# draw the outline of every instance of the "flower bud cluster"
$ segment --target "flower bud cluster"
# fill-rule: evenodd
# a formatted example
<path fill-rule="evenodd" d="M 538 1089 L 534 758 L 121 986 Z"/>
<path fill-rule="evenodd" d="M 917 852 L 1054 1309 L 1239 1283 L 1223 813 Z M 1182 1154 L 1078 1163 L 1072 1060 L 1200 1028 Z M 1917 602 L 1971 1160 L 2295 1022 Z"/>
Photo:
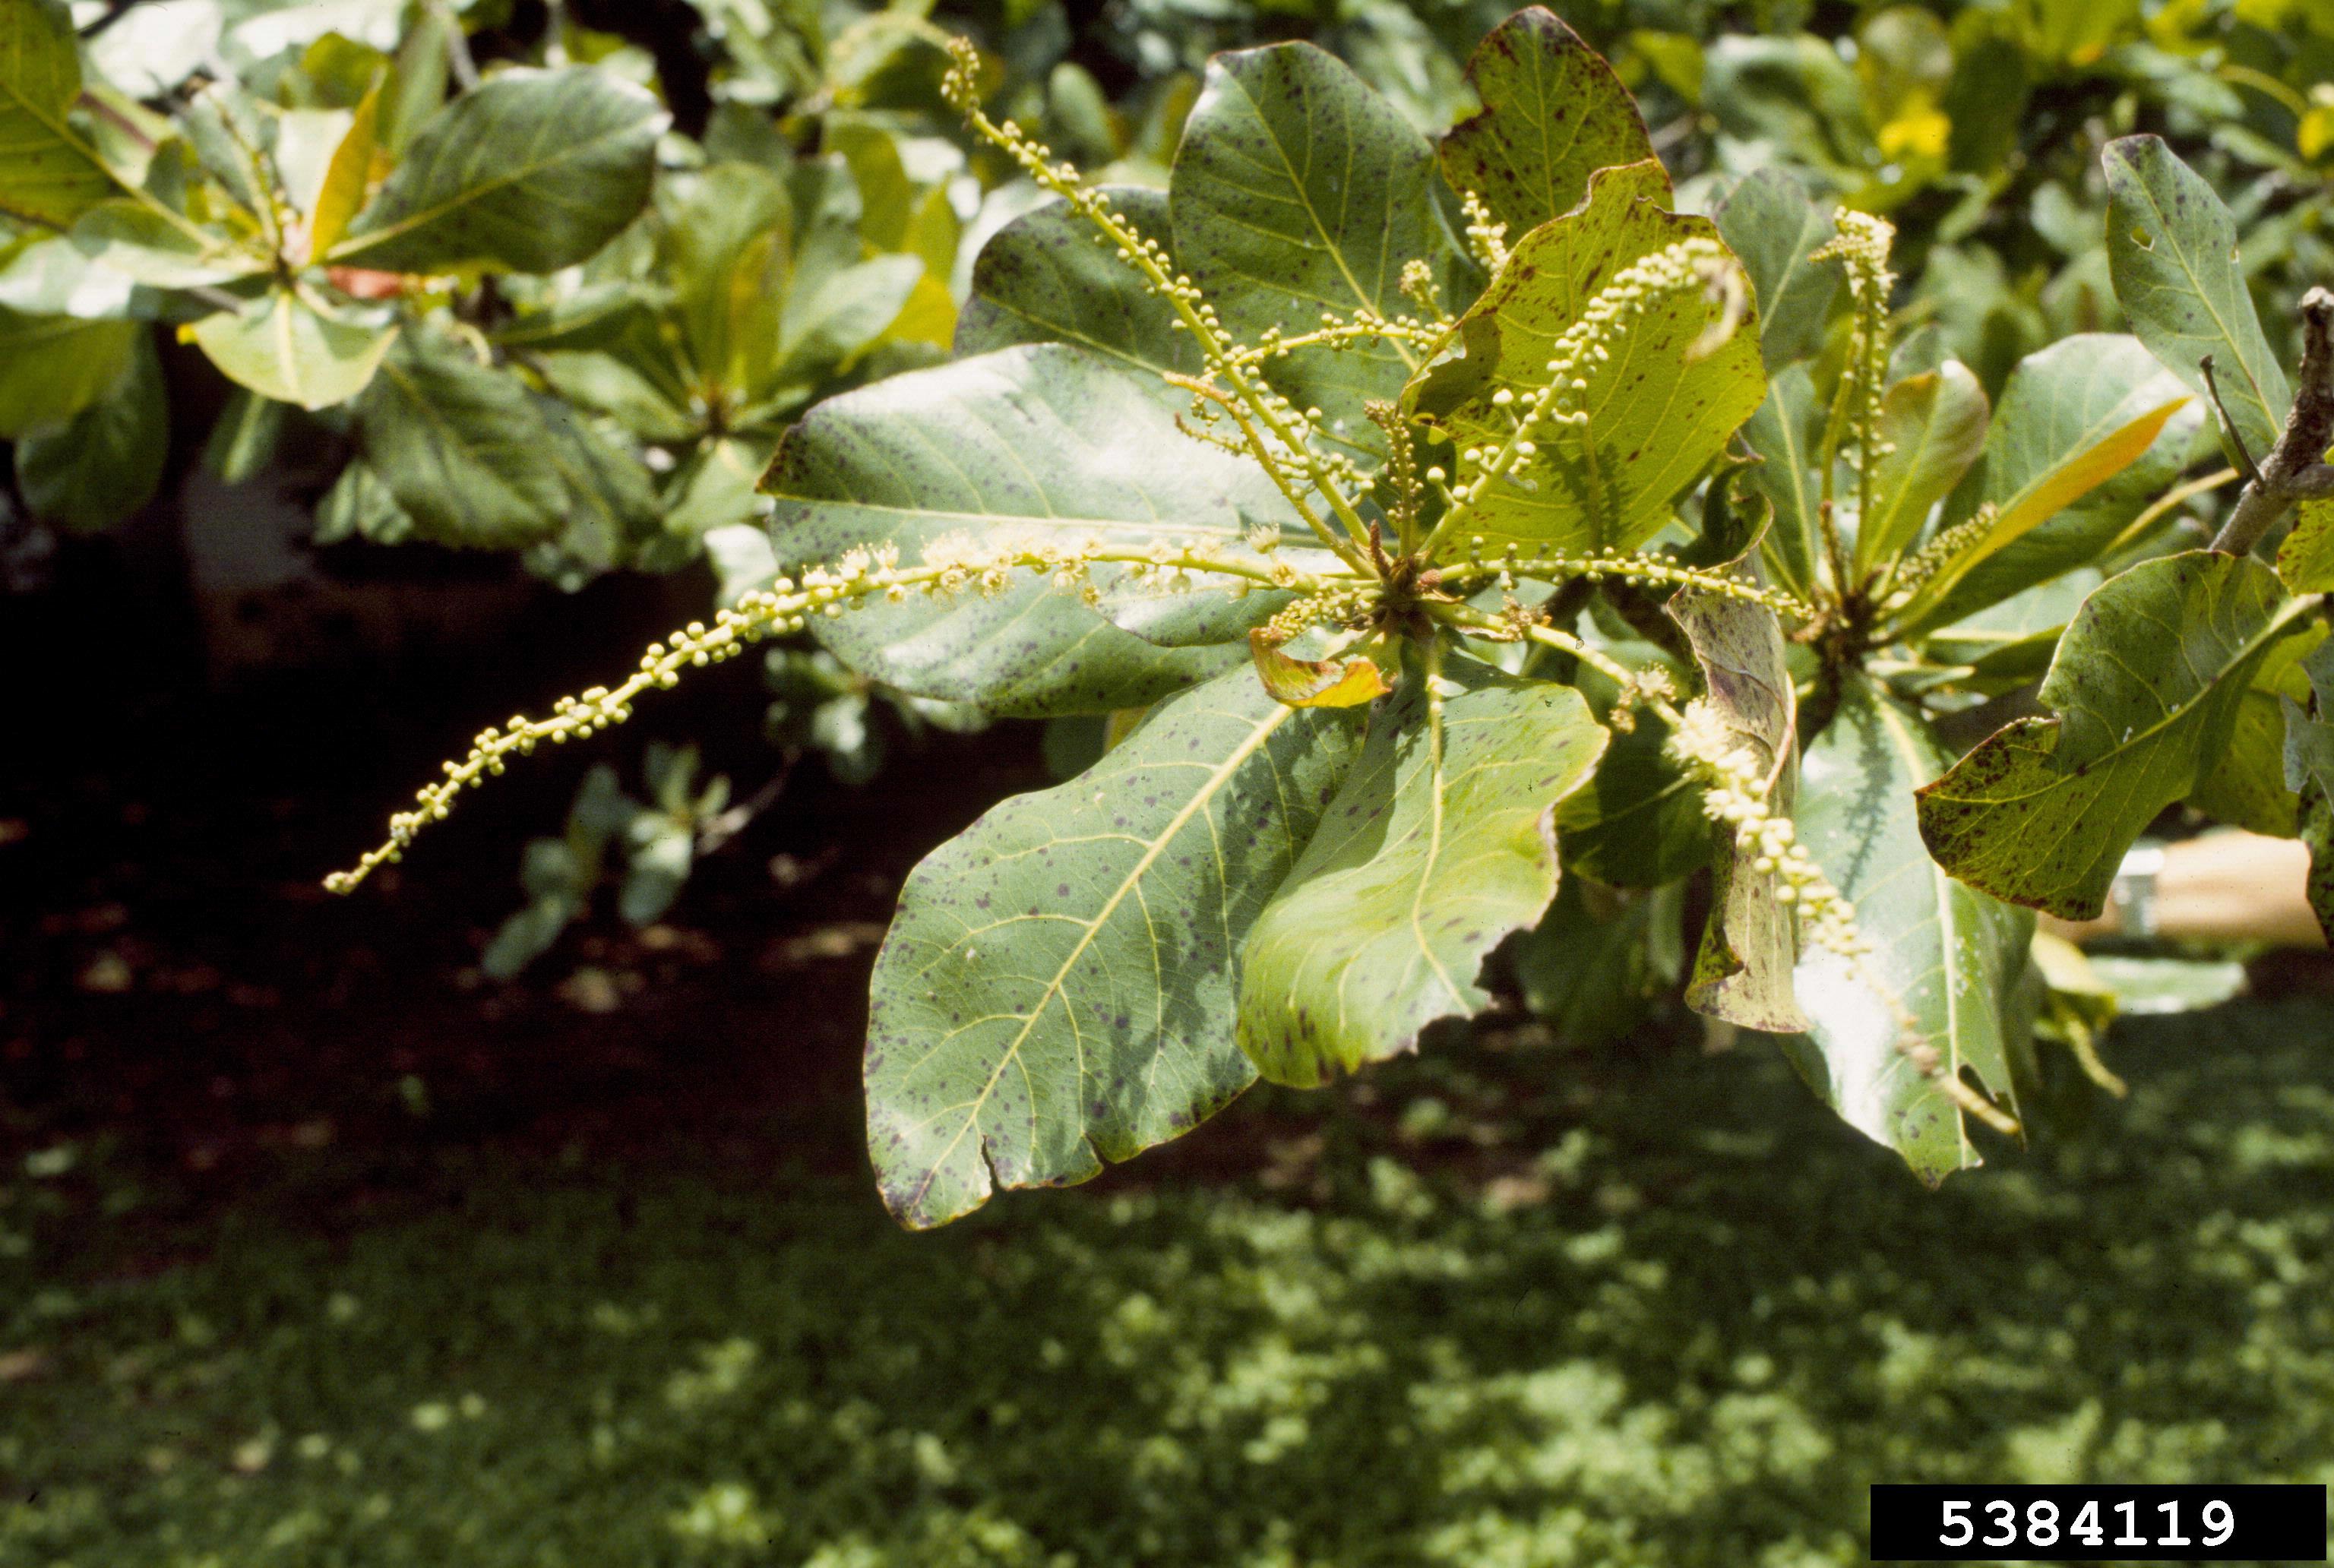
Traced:
<path fill-rule="evenodd" d="M 1752 582 L 1722 572 L 1686 566 L 1663 557 L 1618 551 L 1608 545 L 1595 554 L 1552 550 L 1526 554 L 1512 543 L 1497 558 L 1486 558 L 1482 535 L 1471 536 L 1465 565 L 1446 569 L 1446 574 L 1454 577 L 1495 573 L 1503 579 L 1519 577 L 1558 582 L 1584 577 L 1591 582 L 1619 581 L 1648 587 L 1693 589 L 1767 608 L 1784 619 L 1804 622 L 1815 619 L 1812 608 L 1789 593 Z"/>
<path fill-rule="evenodd" d="M 1586 428 L 1590 419 L 1585 402 L 1593 371 L 1611 359 L 1611 348 L 1638 316 L 1683 292 L 1703 293 L 1712 270 L 1735 265 L 1716 240 L 1698 236 L 1673 243 L 1641 257 L 1617 272 L 1557 339 L 1544 366 L 1548 380 L 1519 395 L 1513 388 L 1500 387 L 1489 399 L 1496 416 L 1505 418 L 1510 432 L 1499 445 L 1480 444 L 1461 447 L 1455 455 L 1456 482 L 1439 467 L 1427 468 L 1425 477 L 1441 490 L 1449 506 L 1437 534 L 1447 534 L 1479 506 L 1492 483 L 1538 455 L 1538 438 L 1545 426 Z"/>
<path fill-rule="evenodd" d="M 770 637 L 806 630 L 815 617 L 836 618 L 872 601 L 901 602 L 912 596 L 945 597 L 969 591 L 994 595 L 1010 586 L 1017 570 L 1051 576 L 1056 586 L 1094 592 L 1088 574 L 1098 562 L 1120 565 L 1124 577 L 1175 590 L 1190 587 L 1193 572 L 1218 574 L 1241 587 L 1314 588 L 1320 581 L 1282 559 L 1241 559 L 1204 540 L 1113 544 L 1098 534 L 1059 540 L 1005 529 L 981 540 L 959 532 L 931 542 L 919 566 L 902 568 L 895 545 L 853 548 L 829 567 L 810 566 L 719 611 L 710 624 L 699 620 L 646 649 L 635 672 L 612 688 L 599 686 L 558 700 L 546 718 L 517 717 L 477 735 L 462 761 L 443 764 L 443 777 L 419 791 L 415 808 L 391 816 L 387 842 L 366 852 L 356 868 L 326 878 L 328 891 L 350 893 L 381 864 L 396 862 L 424 826 L 446 819 L 463 791 L 506 770 L 509 756 L 531 755 L 539 744 L 585 739 L 632 717 L 634 700 L 645 691 L 675 688 L 684 669 L 722 663 Z"/>
<path fill-rule="evenodd" d="M 1905 559 L 1895 573 L 1886 609 L 1897 609 L 1960 556 L 1989 534 L 1999 519 L 1998 505 L 1988 501 L 1969 518 L 1936 534 L 1914 554 Z"/>
<path fill-rule="evenodd" d="M 1847 456 L 1857 473 L 1867 479 L 1881 458 L 1894 448 L 1881 435 L 1891 297 L 1898 279 L 1888 265 L 1895 231 L 1891 224 L 1877 216 L 1844 208 L 1837 215 L 1837 236 L 1810 255 L 1810 261 L 1838 260 L 1843 265 L 1856 313 L 1846 368 L 1854 410 L 1851 421 L 1857 438 Z"/>
<path fill-rule="evenodd" d="M 1804 938 L 1847 958 L 1859 959 L 1873 951 L 1871 942 L 1856 928 L 1854 906 L 1840 894 L 1798 839 L 1791 821 L 1770 813 L 1768 773 L 1751 746 L 1742 743 L 1714 707 L 1699 700 L 1686 707 L 1668 743 L 1673 752 L 1703 776 L 1703 808 L 1707 815 L 1725 827 L 1754 874 L 1775 877 L 1774 899 L 1795 911 Z"/>
<path fill-rule="evenodd" d="M 1493 218 L 1487 205 L 1471 188 L 1461 193 L 1462 207 L 1468 221 L 1465 236 L 1471 252 L 1488 272 L 1495 275 L 1506 265 L 1509 253 L 1505 242 L 1508 225 Z"/>

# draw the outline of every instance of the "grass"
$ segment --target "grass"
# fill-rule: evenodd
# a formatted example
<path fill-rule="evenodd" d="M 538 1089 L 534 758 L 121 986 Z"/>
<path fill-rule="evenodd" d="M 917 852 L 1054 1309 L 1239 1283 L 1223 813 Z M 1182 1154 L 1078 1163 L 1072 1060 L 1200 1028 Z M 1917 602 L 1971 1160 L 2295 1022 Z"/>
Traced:
<path fill-rule="evenodd" d="M 339 1174 L 328 1206 L 309 1176 L 203 1216 L 174 1217 L 146 1176 L 100 1150 L 37 1150 L 0 1206 L 0 1556 L 8 1568 L 613 1568 L 767 1563 L 844 1568 L 1016 1564 L 1788 1565 L 1861 1563 L 1866 1484 L 1876 1479 L 2334 1480 L 2334 1025 L 2322 1005 L 2238 1004 L 2198 1018 L 2133 1020 L 2116 1037 L 2135 1096 L 1932 1196 L 1821 1114 L 1763 1048 L 1681 1063 L 1472 1055 L 1395 1074 L 1399 1116 L 1348 1111 L 1308 1140 L 1318 1107 L 1268 1099 L 1193 1140 L 1285 1138 L 1264 1178 L 1208 1178 L 1167 1158 L 1153 1185 L 1008 1197 L 971 1222 L 927 1236 L 892 1230 L 865 1182 L 753 1179 L 679 1156 L 632 1170 L 468 1152 L 439 1155 L 420 1197 Z"/>

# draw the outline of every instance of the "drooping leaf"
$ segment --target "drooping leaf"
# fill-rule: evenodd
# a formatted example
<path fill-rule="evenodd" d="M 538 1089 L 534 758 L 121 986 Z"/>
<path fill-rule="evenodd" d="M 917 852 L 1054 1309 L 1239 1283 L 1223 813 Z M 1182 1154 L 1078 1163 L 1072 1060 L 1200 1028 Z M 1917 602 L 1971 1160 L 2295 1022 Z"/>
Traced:
<path fill-rule="evenodd" d="M 551 438 L 543 450 L 565 493 L 566 502 L 558 533 L 530 555 L 529 568 L 571 591 L 619 564 L 636 563 L 654 569 L 678 563 L 653 560 L 653 548 L 666 525 L 651 474 L 630 448 L 603 434 L 571 407 L 556 399 L 538 396 L 532 400 Z"/>
<path fill-rule="evenodd" d="M 1587 425 L 1547 428 L 1537 439 L 1538 454 L 1490 489 L 1468 527 L 1494 553 L 1509 543 L 1582 551 L 1634 549 L 1669 521 L 1673 499 L 1718 455 L 1766 395 L 1754 322 L 1746 321 L 1713 350 L 1706 336 L 1727 320 L 1725 303 L 1698 290 L 1651 293 L 1606 343 L 1610 357 L 1581 364 L 1574 373 L 1589 385 L 1572 395 Z M 1716 236 L 1710 220 L 1666 212 L 1667 179 L 1657 162 L 1598 172 L 1583 207 L 1528 235 L 1457 329 L 1466 356 L 1433 366 L 1406 387 L 1403 405 L 1461 447 L 1503 443 L 1511 429 L 1506 409 L 1493 401 L 1501 390 L 1520 400 L 1548 382 L 1552 350 L 1622 268 L 1680 241 Z"/>
<path fill-rule="evenodd" d="M 324 315 L 296 291 L 280 288 L 244 312 L 220 311 L 183 330 L 227 378 L 261 395 L 311 410 L 339 405 L 361 394 L 371 384 L 398 333 L 396 327 L 362 324 Z"/>
<path fill-rule="evenodd" d="M 1920 826 L 1934 856 L 1953 876 L 1996 896 L 2074 920 L 2097 917 L 2125 851 L 2158 812 L 2189 796 L 2224 751 L 2244 688 L 2272 644 L 2293 629 L 2313 601 L 2286 599 L 2271 570 L 2252 559 L 2194 551 L 2145 562 L 2098 588 L 2069 627 L 2039 697 L 2059 717 L 2022 719 L 1998 732 L 1921 794 Z"/>
<path fill-rule="evenodd" d="M 1219 54 L 1209 64 L 1205 86 L 1186 123 L 1171 182 L 1172 241 L 1177 258 L 1217 305 L 1230 333 L 1250 342 L 1276 326 L 1291 335 L 1316 330 L 1325 311 L 1345 313 L 1365 307 L 1388 317 L 1412 313 L 1399 283 L 1406 262 L 1424 259 L 1447 285 L 1457 254 L 1432 199 L 1434 154 L 1427 140 L 1341 62 L 1308 43 L 1295 43 Z M 1273 383 L 1300 405 L 1323 409 L 1328 431 L 1359 451 L 1376 452 L 1379 438 L 1362 410 L 1365 399 L 1394 398 L 1420 358 L 1414 350 L 1374 342 L 1343 350 L 1311 348 L 1274 362 Z"/>
<path fill-rule="evenodd" d="M 1066 204 L 1056 202 L 1016 217 L 987 242 L 973 266 L 971 293 L 958 323 L 954 351 L 962 357 L 1026 342 L 1056 341 L 1077 344 L 1140 370 L 1198 373 L 1200 351 L 1189 334 L 1174 330 L 1175 315 L 1164 300 L 1146 290 L 1141 276 L 1097 240 L 1095 230 Z M 1167 199 L 1158 192 L 1114 187 L 1109 192 L 1116 209 L 1143 235 L 1165 244 L 1172 232 Z"/>
<path fill-rule="evenodd" d="M 1437 675 L 1413 670 L 1374 717 L 1364 753 L 1327 808 L 1316 836 L 1251 932 L 1242 956 L 1238 1044 L 1268 1080 L 1304 1086 L 1414 1048 L 1420 1032 L 1439 1018 L 1473 1015 L 1490 1000 L 1477 979 L 1485 957 L 1512 932 L 1537 923 L 1554 898 L 1558 872 L 1552 821 L 1556 803 L 1587 780 L 1607 740 L 1580 693 L 1557 683 L 1517 679 L 1465 660 Z"/>
<path fill-rule="evenodd" d="M 1581 876 L 1564 875 L 1555 901 L 1540 924 L 1517 939 L 1507 951 L 1526 1006 L 1551 1027 L 1560 1043 L 1577 1049 L 1600 1046 L 1623 1039 L 1649 1018 L 1664 996 L 1671 995 L 1684 968 L 1683 886 L 1675 884 L 1624 895 L 1596 886 Z"/>
<path fill-rule="evenodd" d="M 1849 676 L 1835 716 L 1804 755 L 1795 822 L 1800 842 L 1857 909 L 1856 926 L 1876 948 L 1856 965 L 1818 946 L 1801 956 L 1795 993 L 1811 1022 L 1791 1053 L 1819 1093 L 1851 1126 L 1899 1154 L 1928 1183 L 1981 1162 L 1956 1106 L 1907 1053 L 1906 1016 L 1943 1074 L 1970 1073 L 1998 1099 L 2011 1094 L 2011 1037 L 2028 1024 L 2018 997 L 2034 924 L 2032 916 L 1953 880 L 1931 860 L 1920 836 L 1914 795 L 1954 760 L 1921 717 L 1860 674 Z"/>
<path fill-rule="evenodd" d="M 1836 265 L 1810 262 L 1810 256 L 1836 236 L 1835 226 L 1796 178 L 1779 168 L 1762 168 L 1738 185 L 1713 215 L 1721 235 L 1741 261 L 1752 283 L 1759 307 L 1762 357 L 1770 373 L 1819 353 L 1840 294 L 1841 272 Z"/>
<path fill-rule="evenodd" d="M 777 500 L 770 528 L 782 566 L 830 562 L 854 546 L 893 544 L 910 565 L 945 535 L 1043 537 L 1056 544 L 1199 539 L 1237 545 L 1251 524 L 1281 528 L 1289 519 L 1285 502 L 1256 467 L 1184 437 L 1143 380 L 1083 350 L 1048 343 L 1015 348 L 889 380 L 824 402 L 789 431 L 762 486 Z M 826 645 L 862 673 L 922 697 L 980 703 L 993 712 L 1035 717 L 1138 707 L 1234 663 L 1247 666 L 1246 623 L 1228 625 L 1217 648 L 1163 649 L 1119 628 L 1070 591 L 1025 573 L 1002 593 L 873 606 L 817 626 Z M 1096 589 L 1109 591 L 1124 574 L 1104 566 L 1093 573 Z"/>
<path fill-rule="evenodd" d="M 2156 136 L 2133 136 L 2109 142 L 2103 158 L 2109 194 L 2107 249 L 2115 291 L 2136 334 L 2181 382 L 2200 395 L 2206 391 L 2200 359 L 2211 354 L 2222 393 L 2240 436 L 2256 458 L 2265 457 L 2281 432 L 2291 397 L 2290 385 L 2261 331 L 2238 252 L 2234 220 L 2215 192 Z"/>
<path fill-rule="evenodd" d="M 56 228 L 68 228 L 88 207 L 116 193 L 115 182 L 95 152 L 69 122 L 68 112 L 81 94 L 82 79 L 72 18 L 60 0 L 0 0 L 0 213 Z"/>
<path fill-rule="evenodd" d="M 554 456 L 554 438 L 526 387 L 509 372 L 480 365 L 462 345 L 433 332 L 410 332 L 385 362 L 356 408 L 365 460 L 424 538 L 449 545 L 505 548 L 541 540 L 558 529 L 570 501 Z"/>
<path fill-rule="evenodd" d="M 116 386 L 127 370 L 141 324 L 124 321 L 85 321 L 65 316 L 32 316 L 0 308 L 0 438 L 14 440 L 33 431 L 69 421 Z"/>
<path fill-rule="evenodd" d="M 1287 654 L 1260 627 L 1249 633 L 1250 652 L 1261 684 L 1275 699 L 1292 707 L 1347 707 L 1369 703 L 1392 689 L 1377 665 L 1366 657 L 1307 660 Z"/>
<path fill-rule="evenodd" d="M 1988 502 L 1998 509 L 1983 537 L 1963 549 L 1900 612 L 1904 625 L 1922 628 L 1961 617 L 2038 580 L 2010 551 L 2021 541 L 2148 455 L 2189 399 L 2133 338 L 2118 334 L 2078 334 L 2021 360 L 2005 389 L 1980 461 L 1949 499 L 1940 523 L 1947 526 L 1966 520 Z M 1956 592 L 1964 580 L 1983 573 L 1992 596 Z"/>
<path fill-rule="evenodd" d="M 847 366 L 869 348 L 901 314 L 923 274 L 922 262 L 912 255 L 887 255 L 818 275 L 799 276 L 781 314 L 776 386 L 807 387 Z"/>
<path fill-rule="evenodd" d="M 1779 624 L 1771 611 L 1735 598 L 1689 588 L 1672 597 L 1667 609 L 1688 640 L 1703 679 L 1703 701 L 1739 750 L 1748 751 L 1764 787 L 1770 815 L 1789 817 L 1796 802 L 1798 763 L 1797 704 Z M 1742 1026 L 1787 1033 L 1808 1026 L 1792 991 L 1799 938 L 1794 912 L 1776 899 L 1777 873 L 1757 869 L 1754 853 L 1724 838 L 1722 830 L 1713 860 L 1712 907 L 1685 991 L 1687 1004 L 1699 1013 Z"/>
<path fill-rule="evenodd" d="M 1857 564 L 1866 568 L 1895 557 L 1920 536 L 1932 509 L 1950 493 L 1985 448 L 1991 408 L 1976 376 L 1958 361 L 1947 361 L 1939 370 L 1902 379 L 1886 390 L 1879 428 L 1888 449 L 1872 467 L 1873 513 L 1858 521 L 1855 544 Z"/>
<path fill-rule="evenodd" d="M 1608 64 L 1549 10 L 1536 5 L 1515 13 L 1484 37 L 1470 59 L 1466 73 L 1484 109 L 1451 130 L 1438 149 L 1442 170 L 1453 189 L 1475 191 L 1514 239 L 1579 204 L 1594 170 L 1643 161 L 1656 156 L 1635 101 Z"/>
<path fill-rule="evenodd" d="M 751 400 L 775 390 L 781 316 L 795 282 L 796 219 L 786 182 L 775 172 L 755 165 L 725 162 L 707 168 L 659 199 L 661 265 L 672 288 L 680 339 L 699 387 L 726 390 L 739 399 Z"/>
<path fill-rule="evenodd" d="M 392 545 L 409 543 L 418 536 L 415 523 L 373 469 L 361 457 L 349 462 L 317 505 L 313 543 L 323 547 L 361 538 L 373 544 Z"/>
<path fill-rule="evenodd" d="M 1356 750 L 1358 727 L 1351 715 L 1290 708 L 1269 698 L 1244 666 L 1161 704 L 1085 774 L 1056 788 L 1010 799 L 925 860 L 911 876 L 874 969 L 866 1068 L 870 1144 L 886 1204 L 908 1225 L 936 1226 L 979 1206 L 995 1187 L 1072 1183 L 1191 1128 L 1252 1082 L 1255 1072 L 1233 1043 L 1231 1024 L 1239 944 L 1304 848 Z"/>
<path fill-rule="evenodd" d="M 149 332 L 140 332 L 133 345 L 125 371 L 114 388 L 63 426 L 30 433 L 17 442 L 14 457 L 19 487 L 34 517 L 81 532 L 101 531 L 124 520 L 154 496 L 169 445 L 169 409 L 160 367 Z"/>
<path fill-rule="evenodd" d="M 1615 735 L 1591 781 L 1559 804 L 1556 826 L 1565 868 L 1615 888 L 1660 888 L 1712 863 L 1710 822 L 1702 807 L 1702 792 L 1697 777 L 1667 753 L 1668 727 L 1650 715 L 1640 715 L 1633 730 Z"/>
<path fill-rule="evenodd" d="M 470 264 L 523 272 L 549 272 L 584 261 L 637 216 L 650 195 L 656 145 L 668 116 L 650 93 L 603 71 L 575 68 L 555 71 L 510 70 L 456 101 L 424 124 L 391 178 L 325 257 L 333 264 L 389 271 L 442 273 Z"/>

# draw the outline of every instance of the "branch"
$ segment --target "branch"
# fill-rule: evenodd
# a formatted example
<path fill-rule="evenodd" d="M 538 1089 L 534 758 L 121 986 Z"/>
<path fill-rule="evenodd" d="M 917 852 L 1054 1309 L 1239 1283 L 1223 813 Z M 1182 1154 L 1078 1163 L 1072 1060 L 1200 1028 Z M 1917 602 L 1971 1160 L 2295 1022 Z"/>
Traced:
<path fill-rule="evenodd" d="M 2247 485 L 2212 547 L 2223 553 L 2246 554 L 2301 500 L 2334 495 L 2334 467 L 2324 461 L 2329 446 L 2334 446 L 2334 292 L 2315 286 L 2300 303 L 2304 344 L 2294 403 L 2279 442 L 2259 467 L 2258 476 Z"/>

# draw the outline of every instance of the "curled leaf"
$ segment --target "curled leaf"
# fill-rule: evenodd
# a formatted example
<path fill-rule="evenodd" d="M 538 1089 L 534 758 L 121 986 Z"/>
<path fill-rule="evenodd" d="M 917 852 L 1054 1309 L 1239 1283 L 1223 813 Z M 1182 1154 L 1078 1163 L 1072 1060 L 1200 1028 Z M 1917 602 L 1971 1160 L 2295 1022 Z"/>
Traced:
<path fill-rule="evenodd" d="M 1272 640 L 1268 629 L 1257 628 L 1249 634 L 1253 659 L 1263 688 L 1275 700 L 1291 707 L 1340 707 L 1360 706 L 1389 692 L 1393 688 L 1376 664 L 1365 657 L 1321 660 L 1300 659 L 1286 653 Z"/>

